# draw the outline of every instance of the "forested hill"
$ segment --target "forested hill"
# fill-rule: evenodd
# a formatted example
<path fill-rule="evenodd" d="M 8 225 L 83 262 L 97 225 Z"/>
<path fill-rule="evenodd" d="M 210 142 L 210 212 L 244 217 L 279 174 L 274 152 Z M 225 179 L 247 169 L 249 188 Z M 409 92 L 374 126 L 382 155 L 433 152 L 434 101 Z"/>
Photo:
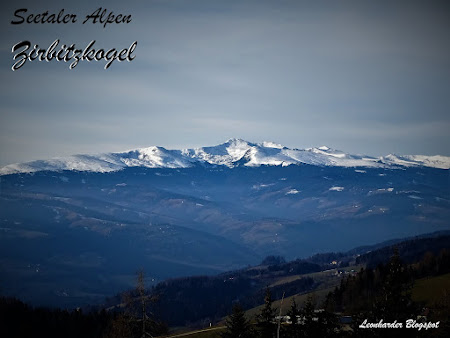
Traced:
<path fill-rule="evenodd" d="M 152 288 L 151 293 L 159 299 L 154 306 L 155 313 L 171 325 L 192 325 L 219 321 L 230 312 L 233 304 L 238 302 L 245 309 L 249 309 L 261 304 L 263 300 L 265 290 L 269 286 L 274 300 L 281 299 L 283 294 L 287 297 L 339 285 L 343 277 L 354 275 L 364 266 L 388 262 L 393 253 L 395 247 L 399 247 L 399 254 L 401 258 L 405 255 L 404 262 L 411 263 L 420 261 L 426 253 L 438 256 L 442 249 L 450 249 L 450 235 L 442 235 L 438 233 L 428 235 L 423 238 L 409 239 L 398 243 L 394 246 L 390 245 L 361 255 L 356 253 L 362 251 L 354 250 L 344 253 L 332 253 L 316 255 L 309 258 L 286 262 L 282 257 L 272 256 L 267 257 L 260 265 L 232 271 L 214 276 L 195 276 L 173 279 L 162 282 Z M 121 304 L 120 295 L 108 301 L 107 307 L 114 308 L 114 304 Z"/>
<path fill-rule="evenodd" d="M 387 261 L 392 254 L 394 248 L 397 248 L 400 256 L 405 263 L 411 263 L 416 262 L 419 260 L 428 252 L 438 255 L 443 248 L 450 249 L 450 234 L 432 238 L 418 238 L 405 241 L 362 254 L 356 258 L 356 264 L 364 264 L 370 267 L 375 267 L 379 264 Z"/>
<path fill-rule="evenodd" d="M 167 333 L 167 327 L 202 327 L 221 322 L 225 316 L 230 315 L 233 304 L 239 303 L 244 309 L 250 309 L 264 302 L 264 294 L 269 290 L 274 300 L 293 295 L 301 299 L 303 294 L 312 292 L 329 296 L 322 298 L 325 302 L 315 303 L 319 307 L 325 307 L 328 312 L 342 311 L 354 317 L 356 322 L 361 314 L 366 316 L 375 314 L 380 305 L 380 295 L 387 290 L 382 282 L 389 278 L 393 252 L 397 252 L 396 264 L 401 264 L 402 278 L 400 286 L 412 285 L 418 278 L 438 276 L 446 276 L 450 270 L 450 235 L 433 236 L 400 242 L 394 247 L 390 245 L 363 255 L 340 253 L 321 254 L 307 259 L 287 262 L 280 256 L 268 256 L 260 265 L 213 276 L 195 276 L 168 280 L 160 283 L 146 293 L 142 293 L 142 288 L 126 292 L 110 299 L 101 307 L 68 311 L 56 309 L 34 308 L 14 299 L 8 298 L 0 298 L 0 337 L 29 337 L 31 333 L 48 337 L 116 337 L 118 332 L 129 337 L 140 336 L 142 325 L 139 321 L 141 300 L 150 308 L 146 312 L 152 317 L 147 320 L 147 329 L 155 336 Z M 432 309 L 431 319 L 448 318 L 448 311 L 438 304 Z M 415 315 L 421 313 L 424 302 L 409 302 L 408 312 L 403 315 Z M 376 261 L 384 261 L 374 269 L 364 267 L 355 261 L 372 264 Z M 341 258 L 328 262 L 327 258 Z M 407 266 L 402 261 L 413 263 Z M 426 297 L 419 292 L 418 297 Z M 359 297 L 363 293 L 368 297 Z"/>

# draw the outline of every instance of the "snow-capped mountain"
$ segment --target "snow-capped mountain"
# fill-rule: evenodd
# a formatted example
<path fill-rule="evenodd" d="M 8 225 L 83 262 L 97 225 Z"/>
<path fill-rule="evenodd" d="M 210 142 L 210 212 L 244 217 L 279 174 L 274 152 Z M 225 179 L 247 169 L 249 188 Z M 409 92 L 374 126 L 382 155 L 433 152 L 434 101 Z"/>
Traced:
<path fill-rule="evenodd" d="M 236 138 L 216 146 L 181 150 L 152 147 L 123 152 L 98 155 L 80 155 L 6 166 L 1 171 L 0 218 L 0 255 L 3 261 L 2 278 L 2 293 L 42 304 L 70 307 L 97 302 L 129 286 L 133 272 L 143 267 L 155 281 L 188 275 L 203 275 L 230 270 L 259 262 L 268 255 L 280 255 L 291 259 L 310 256 L 315 253 L 348 250 L 353 247 L 392 239 L 450 229 L 449 171 L 428 167 L 449 168 L 450 158 L 439 156 L 388 156 L 380 158 L 347 154 L 324 146 L 310 149 L 290 149 L 271 142 L 251 143 Z"/>
<path fill-rule="evenodd" d="M 216 146 L 177 150 L 169 150 L 162 147 L 153 146 L 124 152 L 95 155 L 79 155 L 8 165 L 0 169 L 0 175 L 19 173 L 27 173 L 41 171 L 57 171 L 66 170 L 100 172 L 106 172 L 117 171 L 127 167 L 170 168 L 187 168 L 196 165 L 215 165 L 233 167 L 242 165 L 252 167 L 264 165 L 281 166 L 307 164 L 321 166 L 356 167 L 399 167 L 423 166 L 444 169 L 450 169 L 450 157 L 437 155 L 436 156 L 410 155 L 399 156 L 391 154 L 383 157 L 375 157 L 349 154 L 323 146 L 317 148 L 297 149 L 291 149 L 272 142 L 254 143 L 239 139 L 231 139 L 226 142 Z"/>

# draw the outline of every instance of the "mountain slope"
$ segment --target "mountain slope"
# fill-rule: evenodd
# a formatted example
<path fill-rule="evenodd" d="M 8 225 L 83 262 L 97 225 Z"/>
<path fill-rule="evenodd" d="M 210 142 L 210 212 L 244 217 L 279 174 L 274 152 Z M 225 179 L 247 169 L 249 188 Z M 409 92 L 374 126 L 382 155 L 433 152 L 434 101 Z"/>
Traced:
<path fill-rule="evenodd" d="M 343 167 L 303 165 L 253 167 L 237 164 L 232 168 L 225 166 L 196 166 L 178 169 L 129 167 L 106 173 L 82 171 L 42 171 L 31 174 L 14 174 L 1 177 L 0 212 L 0 278 L 3 282 L 1 292 L 18 296 L 35 304 L 55 304 L 69 306 L 96 301 L 132 284 L 135 271 L 143 267 L 154 281 L 176 276 L 214 273 L 255 263 L 268 255 L 282 255 L 289 259 L 308 256 L 315 253 L 347 250 L 352 247 L 435 231 L 449 230 L 450 208 L 448 170 L 423 167 L 406 167 L 402 170 L 383 168 L 369 168 L 359 169 Z"/>

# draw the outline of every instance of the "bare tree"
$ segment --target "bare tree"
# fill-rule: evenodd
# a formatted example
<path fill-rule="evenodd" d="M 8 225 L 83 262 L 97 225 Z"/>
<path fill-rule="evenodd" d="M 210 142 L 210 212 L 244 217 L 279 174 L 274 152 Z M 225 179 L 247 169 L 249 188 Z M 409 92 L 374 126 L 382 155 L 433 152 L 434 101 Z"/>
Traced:
<path fill-rule="evenodd" d="M 153 302 L 157 300 L 153 297 L 148 295 L 146 290 L 145 283 L 145 279 L 144 272 L 142 269 L 138 271 L 136 290 L 138 299 L 137 300 L 140 304 L 142 312 L 141 313 L 142 329 L 142 333 L 141 338 L 150 337 L 154 338 L 150 333 L 146 331 L 146 322 L 150 319 L 147 313 L 147 308 L 148 302 Z"/>
<path fill-rule="evenodd" d="M 118 314 L 110 327 L 108 334 L 104 337 L 113 338 L 119 337 L 134 338 L 144 338 L 153 337 L 150 332 L 160 334 L 166 333 L 168 328 L 165 323 L 158 321 L 153 318 L 153 313 L 149 312 L 149 307 L 158 300 L 157 297 L 149 293 L 145 283 L 145 275 L 142 269 L 137 272 L 136 285 L 135 289 L 122 293 L 122 303 L 118 307 L 123 309 L 122 313 Z"/>

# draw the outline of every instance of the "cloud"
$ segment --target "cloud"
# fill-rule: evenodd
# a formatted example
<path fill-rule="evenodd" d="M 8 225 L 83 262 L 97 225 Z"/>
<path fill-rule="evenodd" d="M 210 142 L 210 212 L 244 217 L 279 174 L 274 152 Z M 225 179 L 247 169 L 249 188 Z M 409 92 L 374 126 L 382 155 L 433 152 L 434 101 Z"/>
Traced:
<path fill-rule="evenodd" d="M 348 151 L 378 155 L 391 152 L 406 153 L 418 152 L 449 155 L 448 132 L 441 126 L 448 126 L 450 72 L 449 47 L 447 37 L 450 25 L 446 17 L 449 5 L 439 2 L 428 3 L 420 2 L 397 3 L 389 2 L 328 2 L 320 4 L 298 1 L 285 1 L 275 4 L 269 1 L 232 1 L 222 2 L 200 1 L 135 1 L 126 4 L 116 1 L 107 4 L 109 9 L 134 15 L 132 23 L 104 28 L 93 25 L 50 25 L 13 27 L 9 22 L 16 5 L 10 3 L 1 14 L 2 28 L 0 101 L 1 164 L 35 158 L 36 154 L 58 155 L 70 152 L 95 152 L 154 144 L 181 146 L 214 144 L 230 137 L 248 138 L 253 141 L 272 140 L 294 147 L 328 145 Z M 13 43 L 25 38 L 45 46 L 57 38 L 83 45 L 96 38 L 99 47 L 125 47 L 137 40 L 136 58 L 133 62 L 114 63 L 108 71 L 103 70 L 104 62 L 81 62 L 72 72 L 65 63 L 30 62 L 17 72 L 10 71 L 12 57 L 10 49 Z M 63 7 L 82 16 L 105 3 L 82 1 L 74 8 L 71 2 L 26 4 L 30 11 L 57 10 Z"/>

